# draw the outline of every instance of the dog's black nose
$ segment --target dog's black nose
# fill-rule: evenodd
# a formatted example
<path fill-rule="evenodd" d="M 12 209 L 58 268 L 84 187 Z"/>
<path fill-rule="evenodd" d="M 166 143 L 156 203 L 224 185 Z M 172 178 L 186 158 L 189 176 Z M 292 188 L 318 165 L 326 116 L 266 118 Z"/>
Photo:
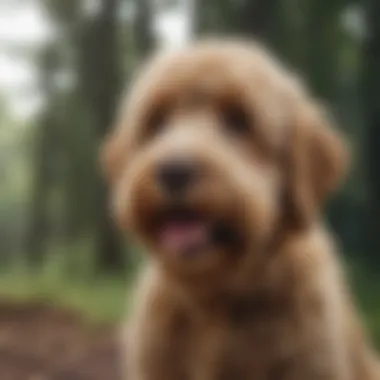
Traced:
<path fill-rule="evenodd" d="M 158 166 L 157 174 L 158 180 L 161 186 L 167 191 L 174 195 L 179 195 L 186 190 L 186 188 L 190 186 L 196 178 L 198 174 L 198 169 L 196 165 L 192 162 L 188 160 L 180 160 L 172 160 L 166 161 L 162 163 Z"/>

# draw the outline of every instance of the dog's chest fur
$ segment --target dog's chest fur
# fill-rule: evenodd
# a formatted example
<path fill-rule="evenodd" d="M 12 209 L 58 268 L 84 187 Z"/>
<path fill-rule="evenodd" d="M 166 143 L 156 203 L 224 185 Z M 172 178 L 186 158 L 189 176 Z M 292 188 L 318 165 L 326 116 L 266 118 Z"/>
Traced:
<path fill-rule="evenodd" d="M 302 327 L 294 316 L 290 317 L 282 307 L 274 307 L 261 299 L 248 300 L 230 302 L 227 308 L 220 310 L 214 310 L 199 320 L 190 321 L 184 325 L 185 338 L 182 342 L 185 355 L 185 366 L 186 380 L 277 380 L 291 368 L 296 345 L 287 346 L 288 342 L 292 341 L 291 336 L 296 337 L 296 330 Z"/>

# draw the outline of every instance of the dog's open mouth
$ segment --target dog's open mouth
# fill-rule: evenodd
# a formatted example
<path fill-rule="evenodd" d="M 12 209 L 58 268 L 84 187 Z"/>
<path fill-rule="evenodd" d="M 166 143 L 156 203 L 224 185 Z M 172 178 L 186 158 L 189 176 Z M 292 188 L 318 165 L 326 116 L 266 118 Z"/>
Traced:
<path fill-rule="evenodd" d="M 155 230 L 155 232 L 157 242 L 165 252 L 176 255 L 191 257 L 214 248 L 225 249 L 230 249 L 238 245 L 241 240 L 237 228 L 230 222 L 214 219 L 191 210 L 185 209 L 174 209 L 162 213 L 158 219 Z"/>

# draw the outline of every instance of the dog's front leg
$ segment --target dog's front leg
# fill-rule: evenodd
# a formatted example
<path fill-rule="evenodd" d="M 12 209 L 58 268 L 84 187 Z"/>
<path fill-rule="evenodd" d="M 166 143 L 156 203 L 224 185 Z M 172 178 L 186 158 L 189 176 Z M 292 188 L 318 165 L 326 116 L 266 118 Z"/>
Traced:
<path fill-rule="evenodd" d="M 184 379 L 186 375 L 185 373 L 184 352 L 186 347 L 187 325 L 179 307 L 165 290 L 161 284 L 153 281 L 148 284 L 140 293 L 137 307 L 133 310 L 133 314 L 127 325 L 125 337 L 127 341 L 125 345 L 126 349 L 124 366 L 125 370 L 125 379 L 130 380 L 173 380 Z"/>
<path fill-rule="evenodd" d="M 348 363 L 340 352 L 334 352 L 331 347 L 327 346 L 320 350 L 316 345 L 314 348 L 307 349 L 296 357 L 292 359 L 290 364 L 277 373 L 276 378 L 283 380 L 356 380 L 351 371 Z M 362 380 L 367 380 L 363 378 Z"/>

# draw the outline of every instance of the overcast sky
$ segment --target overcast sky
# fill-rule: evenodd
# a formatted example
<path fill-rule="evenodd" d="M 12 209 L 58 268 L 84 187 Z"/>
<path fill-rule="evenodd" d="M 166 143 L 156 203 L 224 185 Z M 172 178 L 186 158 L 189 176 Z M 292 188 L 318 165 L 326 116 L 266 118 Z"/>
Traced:
<path fill-rule="evenodd" d="M 39 5 L 38 0 L 24 0 L 23 5 L 17 5 L 16 1 L 0 0 L 0 95 L 5 95 L 9 99 L 13 111 L 20 117 L 26 117 L 35 111 L 40 103 L 40 99 L 36 90 L 36 71 L 34 66 L 25 58 L 10 50 L 16 46 L 38 46 L 48 39 L 51 31 L 43 10 Z M 184 15 L 183 9 L 179 8 L 158 17 L 156 28 L 168 46 L 177 46 L 186 41 L 189 24 L 187 19 Z"/>

